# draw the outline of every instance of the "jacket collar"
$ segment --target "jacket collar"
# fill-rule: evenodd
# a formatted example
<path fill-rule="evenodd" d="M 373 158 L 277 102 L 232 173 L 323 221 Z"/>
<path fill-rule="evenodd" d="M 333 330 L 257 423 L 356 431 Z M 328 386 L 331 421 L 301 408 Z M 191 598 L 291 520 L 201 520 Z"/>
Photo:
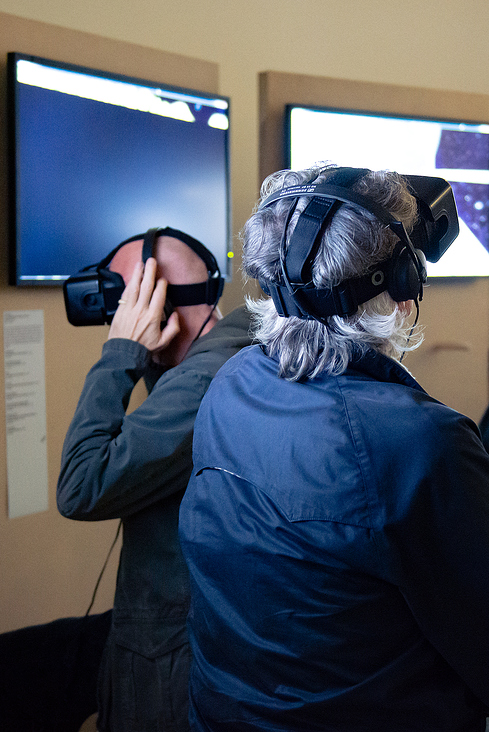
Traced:
<path fill-rule="evenodd" d="M 425 393 L 425 391 L 409 372 L 398 362 L 373 349 L 369 349 L 365 352 L 354 355 L 349 364 L 347 372 L 361 372 L 379 381 L 391 382 L 405 385 Z"/>

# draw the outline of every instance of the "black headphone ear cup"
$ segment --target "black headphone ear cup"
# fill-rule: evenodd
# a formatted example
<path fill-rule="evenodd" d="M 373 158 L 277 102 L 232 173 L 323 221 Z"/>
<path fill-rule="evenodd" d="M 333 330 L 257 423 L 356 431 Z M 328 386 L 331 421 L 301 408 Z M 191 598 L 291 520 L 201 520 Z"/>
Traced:
<path fill-rule="evenodd" d="M 390 295 L 395 302 L 400 302 L 417 299 L 420 295 L 423 281 L 422 274 L 417 267 L 411 252 L 406 244 L 400 243 L 396 246 L 391 262 L 389 274 L 388 291 Z"/>

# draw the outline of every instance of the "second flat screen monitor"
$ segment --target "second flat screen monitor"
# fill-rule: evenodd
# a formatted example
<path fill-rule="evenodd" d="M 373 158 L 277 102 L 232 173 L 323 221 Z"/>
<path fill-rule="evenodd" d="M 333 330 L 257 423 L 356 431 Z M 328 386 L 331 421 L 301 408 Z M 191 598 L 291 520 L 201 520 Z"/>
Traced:
<path fill-rule="evenodd" d="M 428 265 L 429 277 L 466 277 L 489 276 L 489 125 L 436 119 L 404 118 L 371 113 L 358 113 L 353 111 L 288 105 L 286 109 L 286 136 L 285 145 L 288 168 L 303 169 L 318 161 L 330 162 L 341 166 L 364 167 L 376 170 L 393 170 L 403 174 L 438 176 L 449 181 L 453 189 L 460 221 L 460 235 L 437 263 Z"/>

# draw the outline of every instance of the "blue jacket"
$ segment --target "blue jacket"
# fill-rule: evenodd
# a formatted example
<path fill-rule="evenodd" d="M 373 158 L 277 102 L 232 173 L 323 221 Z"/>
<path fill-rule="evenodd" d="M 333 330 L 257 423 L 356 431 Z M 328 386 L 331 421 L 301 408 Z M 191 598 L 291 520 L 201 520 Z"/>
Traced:
<path fill-rule="evenodd" d="M 482 730 L 489 697 L 489 457 L 481 444 L 476 426 L 467 418 L 429 397 L 401 365 L 373 351 L 353 363 L 343 375 L 293 383 L 277 377 L 277 361 L 266 356 L 259 346 L 251 346 L 233 358 L 219 371 L 201 405 L 194 432 L 194 471 L 180 509 L 180 539 L 191 577 L 192 600 L 188 626 L 194 660 L 190 688 L 192 729 L 201 732 L 247 732 L 253 730 L 292 732 L 445 732 Z"/>

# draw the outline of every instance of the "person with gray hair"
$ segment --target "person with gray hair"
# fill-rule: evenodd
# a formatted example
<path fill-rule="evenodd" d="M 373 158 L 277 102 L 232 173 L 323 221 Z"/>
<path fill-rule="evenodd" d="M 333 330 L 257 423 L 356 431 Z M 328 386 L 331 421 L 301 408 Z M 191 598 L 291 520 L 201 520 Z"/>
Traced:
<path fill-rule="evenodd" d="M 180 509 L 179 536 L 191 579 L 191 605 L 188 623 L 193 659 L 190 683 L 190 724 L 192 732 L 416 732 L 483 732 L 489 702 L 489 460 L 474 422 L 430 397 L 401 363 L 403 354 L 420 344 L 421 335 L 412 324 L 412 308 L 422 298 L 426 272 L 424 253 L 441 255 L 458 233 L 458 219 L 442 223 L 426 209 L 426 192 L 453 196 L 446 180 L 318 165 L 305 171 L 280 171 L 264 181 L 261 201 L 243 229 L 243 269 L 269 296 L 247 304 L 253 313 L 255 342 L 222 366 L 202 402 L 194 425 L 193 472 Z"/>
<path fill-rule="evenodd" d="M 248 303 L 258 322 L 256 338 L 268 347 L 270 355 L 279 354 L 280 376 L 296 380 L 305 376 L 313 378 L 323 371 L 336 375 L 345 370 L 354 349 L 372 347 L 394 358 L 418 346 L 422 340 L 420 336 L 408 346 L 410 328 L 405 329 L 412 303 L 398 303 L 396 308 L 388 292 L 384 291 L 368 302 L 351 318 L 346 320 L 336 314 L 326 325 L 316 320 L 285 319 L 279 316 L 271 299 Z M 323 245 L 315 261 L 312 273 L 313 284 L 319 288 L 329 288 L 347 279 L 360 276 L 373 265 L 388 258 L 395 248 L 396 236 L 371 214 L 361 214 L 345 204 L 337 212 L 324 234 Z M 260 281 L 274 282 L 281 279 L 280 248 L 284 225 L 291 201 L 284 198 L 272 208 L 259 208 L 244 226 L 243 269 L 247 275 Z M 358 183 L 358 192 L 368 194 L 405 224 L 406 229 L 411 230 L 417 218 L 416 201 L 398 175 L 381 171 L 367 175 Z M 332 169 L 322 167 L 303 171 L 281 171 L 267 178 L 262 188 L 262 201 L 276 189 L 299 185 L 312 178 L 318 184 L 326 180 Z M 287 229 L 289 240 L 300 214 L 306 207 L 308 199 L 304 197 L 299 200 Z"/>

